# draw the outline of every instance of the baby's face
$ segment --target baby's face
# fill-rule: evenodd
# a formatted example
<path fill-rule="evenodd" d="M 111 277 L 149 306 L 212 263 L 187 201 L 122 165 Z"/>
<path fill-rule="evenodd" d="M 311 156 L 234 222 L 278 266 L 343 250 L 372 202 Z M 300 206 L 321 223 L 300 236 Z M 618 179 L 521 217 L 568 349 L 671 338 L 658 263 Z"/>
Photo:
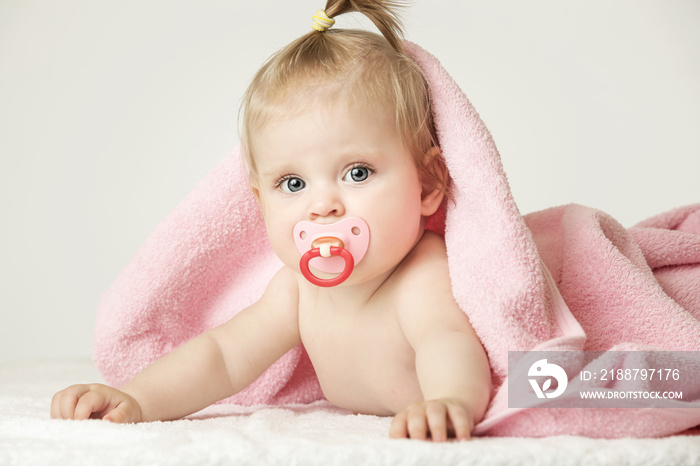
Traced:
<path fill-rule="evenodd" d="M 360 283 L 381 276 L 396 267 L 415 245 L 423 233 L 421 196 L 422 188 L 415 162 L 403 144 L 391 114 L 379 108 L 347 103 L 340 98 L 337 102 L 323 104 L 288 117 L 271 121 L 255 134 L 255 158 L 260 184 L 255 190 L 262 205 L 267 230 L 273 249 L 287 266 L 298 271 L 301 255 L 294 244 L 293 227 L 302 220 L 323 224 L 330 224 L 349 217 L 360 217 L 368 224 L 371 237 L 367 253 L 343 286 Z M 321 278 L 333 276 L 314 271 Z"/>

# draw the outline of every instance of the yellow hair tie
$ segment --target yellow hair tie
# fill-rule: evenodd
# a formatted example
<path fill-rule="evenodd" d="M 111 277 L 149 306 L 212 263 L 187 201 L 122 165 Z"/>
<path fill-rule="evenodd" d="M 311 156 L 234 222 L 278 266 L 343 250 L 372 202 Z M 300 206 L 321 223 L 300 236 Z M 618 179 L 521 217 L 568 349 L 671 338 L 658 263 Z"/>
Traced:
<path fill-rule="evenodd" d="M 318 31 L 323 32 L 331 28 L 335 24 L 335 20 L 329 17 L 324 10 L 318 10 L 315 15 L 312 16 L 313 20 L 312 28 Z"/>

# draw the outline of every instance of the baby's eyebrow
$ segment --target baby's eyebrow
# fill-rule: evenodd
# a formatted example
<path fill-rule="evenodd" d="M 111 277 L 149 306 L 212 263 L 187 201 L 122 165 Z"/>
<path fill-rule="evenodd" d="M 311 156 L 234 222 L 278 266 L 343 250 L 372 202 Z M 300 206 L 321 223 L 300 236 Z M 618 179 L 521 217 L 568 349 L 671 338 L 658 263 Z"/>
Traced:
<path fill-rule="evenodd" d="M 284 174 L 290 173 L 290 172 L 294 171 L 290 165 L 286 165 L 279 167 L 274 167 L 268 170 L 263 172 L 262 175 L 264 177 L 276 178 Z"/>

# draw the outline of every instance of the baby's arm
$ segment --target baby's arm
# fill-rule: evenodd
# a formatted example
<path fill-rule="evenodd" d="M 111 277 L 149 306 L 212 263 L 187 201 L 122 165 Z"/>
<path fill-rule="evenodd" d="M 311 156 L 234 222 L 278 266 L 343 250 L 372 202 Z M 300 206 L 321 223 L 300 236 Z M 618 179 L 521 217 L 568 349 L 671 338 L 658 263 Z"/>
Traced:
<path fill-rule="evenodd" d="M 467 317 L 455 302 L 451 288 L 446 256 L 442 241 L 432 237 L 410 258 L 416 266 L 401 288 L 399 315 L 402 330 L 416 353 L 415 363 L 418 380 L 424 396 L 424 402 L 411 405 L 394 417 L 390 432 L 390 437 L 426 439 L 429 432 L 434 441 L 445 440 L 449 432 L 453 432 L 455 437 L 461 440 L 470 438 L 471 431 L 484 415 L 489 400 L 491 385 L 489 364 L 484 350 Z"/>
<path fill-rule="evenodd" d="M 153 363 L 118 390 L 98 384 L 72 386 L 56 394 L 52 401 L 51 418 L 72 419 L 85 419 L 91 416 L 117 422 L 137 422 L 176 419 L 197 411 L 219 400 L 237 393 L 251 383 L 267 368 L 288 351 L 300 343 L 297 315 L 298 294 L 296 277 L 285 267 L 274 276 L 261 299 L 222 325 L 200 335 Z"/>

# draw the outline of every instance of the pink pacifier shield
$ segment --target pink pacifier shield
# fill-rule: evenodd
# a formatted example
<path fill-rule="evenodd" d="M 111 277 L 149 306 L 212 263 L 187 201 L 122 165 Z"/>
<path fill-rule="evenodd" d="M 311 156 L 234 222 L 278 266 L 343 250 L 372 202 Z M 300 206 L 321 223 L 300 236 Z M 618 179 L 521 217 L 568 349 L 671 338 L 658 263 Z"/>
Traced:
<path fill-rule="evenodd" d="M 296 224 L 293 231 L 295 243 L 299 251 L 303 255 L 312 248 L 312 243 L 317 239 L 323 237 L 335 237 L 342 241 L 346 250 L 352 255 L 356 266 L 362 260 L 368 248 L 370 237 L 369 227 L 363 220 L 357 217 L 350 217 L 331 224 L 319 224 L 307 221 L 302 221 Z M 328 273 L 342 273 L 345 267 L 345 260 L 337 255 L 329 257 L 316 257 L 310 260 L 309 264 L 318 270 Z"/>

